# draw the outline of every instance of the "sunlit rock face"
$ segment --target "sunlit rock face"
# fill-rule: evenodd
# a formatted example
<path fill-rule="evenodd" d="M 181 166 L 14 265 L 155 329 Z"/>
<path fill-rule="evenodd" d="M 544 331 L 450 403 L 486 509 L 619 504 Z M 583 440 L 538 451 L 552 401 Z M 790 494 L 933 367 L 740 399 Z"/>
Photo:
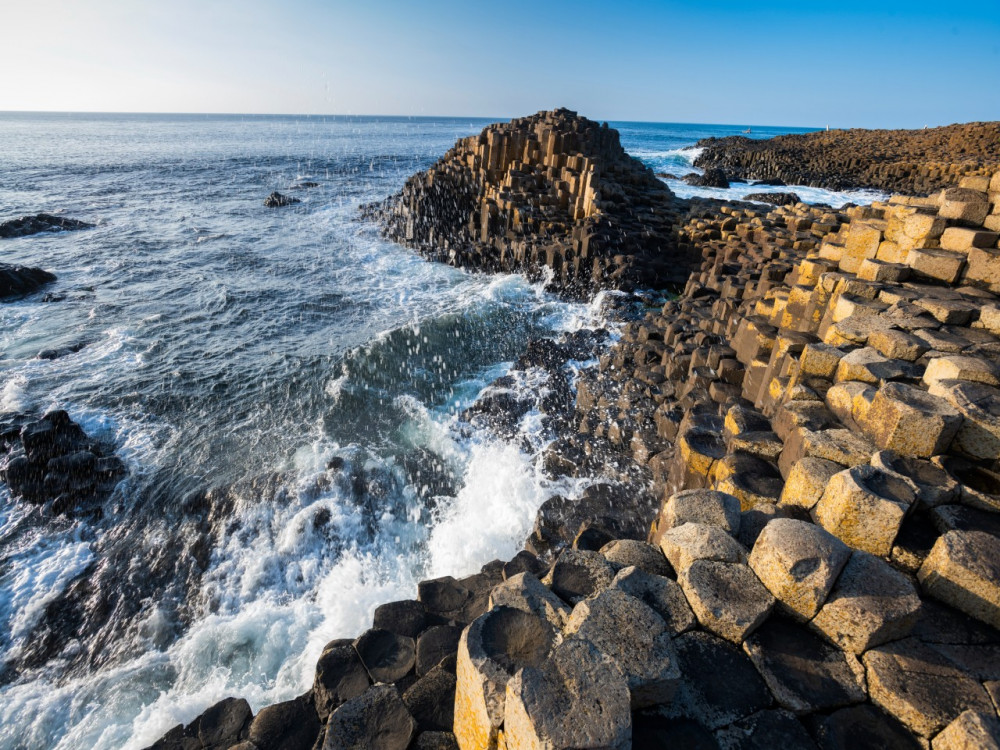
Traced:
<path fill-rule="evenodd" d="M 682 283 L 691 269 L 690 253 L 678 252 L 674 229 L 678 208 L 672 192 L 646 166 L 623 151 L 618 132 L 563 108 L 487 127 L 481 134 L 462 139 L 428 170 L 409 178 L 401 192 L 382 203 L 366 207 L 366 211 L 380 219 L 387 237 L 454 265 L 493 271 L 525 272 L 536 278 L 551 274 L 552 287 L 580 294 L 603 288 L 630 288 Z"/>

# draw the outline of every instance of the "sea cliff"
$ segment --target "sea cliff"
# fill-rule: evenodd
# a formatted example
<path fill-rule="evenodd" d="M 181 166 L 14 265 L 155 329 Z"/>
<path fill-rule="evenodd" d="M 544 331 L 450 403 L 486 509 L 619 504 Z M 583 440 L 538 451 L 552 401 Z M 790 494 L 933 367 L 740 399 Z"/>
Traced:
<path fill-rule="evenodd" d="M 564 427 L 544 459 L 553 476 L 602 470 L 607 481 L 545 503 L 522 553 L 470 576 L 422 581 L 414 599 L 379 606 L 368 632 L 327 644 L 309 693 L 253 714 L 244 700 L 228 698 L 157 742 L 155 748 L 595 748 L 668 747 L 742 748 L 989 747 L 1000 732 L 1000 330 L 1000 172 L 966 165 L 962 150 L 936 152 L 952 182 L 910 182 L 912 193 L 935 193 L 840 209 L 798 203 L 776 207 L 707 200 L 679 201 L 622 151 L 613 132 L 563 109 L 513 121 L 466 140 L 370 214 L 384 222 L 386 233 L 442 260 L 483 270 L 520 270 L 546 275 L 569 295 L 604 288 L 670 287 L 685 278 L 674 299 L 630 322 L 574 384 L 575 395 L 548 406 Z M 573 341 L 536 343 L 520 364 L 560 373 L 571 358 Z"/>

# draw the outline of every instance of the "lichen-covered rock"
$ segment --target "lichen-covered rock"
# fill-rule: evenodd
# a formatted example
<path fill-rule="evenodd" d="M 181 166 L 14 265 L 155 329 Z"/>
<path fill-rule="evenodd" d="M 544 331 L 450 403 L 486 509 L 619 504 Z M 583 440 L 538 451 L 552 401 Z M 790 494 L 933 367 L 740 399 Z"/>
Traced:
<path fill-rule="evenodd" d="M 570 615 L 571 608 L 532 575 L 525 572 L 513 576 L 493 589 L 489 603 L 490 609 L 502 606 L 510 607 L 537 615 L 545 619 L 556 629 L 561 629 Z"/>
<path fill-rule="evenodd" d="M 920 608 L 920 599 L 909 579 L 875 556 L 856 549 L 844 567 L 826 602 L 811 622 L 811 626 L 829 641 L 848 652 L 858 654 L 883 643 L 908 635 L 915 625 Z"/>
<path fill-rule="evenodd" d="M 656 612 L 640 600 L 618 589 L 610 589 L 577 604 L 565 628 L 566 634 L 590 641 L 606 656 L 610 657 L 623 672 L 629 687 L 632 709 L 669 702 L 676 690 L 680 675 L 671 639 L 672 631 Z"/>
<path fill-rule="evenodd" d="M 675 570 L 680 574 L 698 560 L 707 560 L 732 563 L 746 563 L 746 550 L 731 536 L 717 526 L 706 524 L 689 522 L 680 526 L 669 529 L 663 535 L 660 542 L 661 548 Z"/>
<path fill-rule="evenodd" d="M 625 750 L 631 746 L 631 717 L 629 692 L 626 679 L 614 661 L 605 656 L 589 641 L 570 638 L 554 649 L 550 658 L 535 666 L 524 667 L 507 683 L 506 694 L 507 713 L 503 729 L 507 748 L 523 748 L 532 750 L 546 748 L 606 748 L 610 750 Z"/>
<path fill-rule="evenodd" d="M 608 590 L 617 589 L 642 601 L 659 615 L 673 633 L 679 633 L 690 629 L 696 625 L 697 621 L 680 586 L 674 580 L 661 576 L 648 573 L 636 567 L 628 567 L 619 571 Z"/>
<path fill-rule="evenodd" d="M 740 643 L 766 619 L 774 605 L 774 598 L 747 565 L 701 559 L 694 562 L 680 573 L 678 580 L 691 607 L 702 626 L 712 632 L 734 643 Z"/>
<path fill-rule="evenodd" d="M 749 557 L 749 565 L 761 581 L 782 605 L 796 617 L 807 620 L 815 616 L 826 600 L 838 576 L 850 557 L 851 550 L 835 537 L 817 526 L 800 520 L 777 518 L 768 523 L 757 540 Z"/>
<path fill-rule="evenodd" d="M 918 572 L 918 578 L 925 593 L 949 604 L 995 627 L 1000 628 L 1000 539 L 986 532 L 953 530 L 944 534 L 939 538 Z"/>

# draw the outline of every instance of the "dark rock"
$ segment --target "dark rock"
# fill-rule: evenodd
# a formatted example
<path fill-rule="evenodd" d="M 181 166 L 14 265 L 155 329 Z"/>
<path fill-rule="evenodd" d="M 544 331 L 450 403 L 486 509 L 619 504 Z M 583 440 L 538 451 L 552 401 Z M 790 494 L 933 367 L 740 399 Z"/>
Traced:
<path fill-rule="evenodd" d="M 864 701 L 867 697 L 864 684 L 863 670 L 855 657 L 831 646 L 801 626 L 784 618 L 772 617 L 748 638 L 744 647 L 782 708 L 801 714 L 827 710 Z"/>
<path fill-rule="evenodd" d="M 54 360 L 73 353 L 77 353 L 87 346 L 87 342 L 81 342 L 56 349 L 45 349 L 40 351 L 36 356 L 37 359 L 44 360 Z"/>
<path fill-rule="evenodd" d="M 762 202 L 780 206 L 793 205 L 802 201 L 797 194 L 790 192 L 778 192 L 768 193 L 751 193 L 743 196 L 743 200 L 747 201 Z"/>
<path fill-rule="evenodd" d="M 409 687 L 403 695 L 403 702 L 417 722 L 420 729 L 424 731 L 450 731 L 453 725 L 456 684 L 456 675 L 441 667 L 435 667 Z"/>
<path fill-rule="evenodd" d="M 779 179 L 766 179 L 762 180 L 756 180 L 751 183 L 755 186 L 786 186 L 786 184 L 783 180 Z"/>
<path fill-rule="evenodd" d="M 325 722 L 330 713 L 343 703 L 363 693 L 371 683 L 369 675 L 355 649 L 351 640 L 334 640 L 326 646 L 317 663 L 313 687 L 313 697 L 316 711 L 321 721 Z"/>
<path fill-rule="evenodd" d="M 672 748 L 687 750 L 718 750 L 719 746 L 713 734 L 703 726 L 694 720 L 685 718 L 666 718 L 654 709 L 633 713 L 633 738 L 632 747 L 636 750 L 656 750 Z"/>
<path fill-rule="evenodd" d="M 717 732 L 720 748 L 724 750 L 772 750 L 777 747 L 786 750 L 816 750 L 816 745 L 803 725 L 790 712 L 779 710 L 767 710 L 753 715 Z"/>
<path fill-rule="evenodd" d="M 36 291 L 45 284 L 57 280 L 55 275 L 41 269 L 0 263 L 0 299 L 26 295 Z"/>
<path fill-rule="evenodd" d="M 675 180 L 680 178 L 673 173 L 663 172 L 656 172 L 656 177 L 663 179 L 673 179 Z"/>
<path fill-rule="evenodd" d="M 321 729 L 320 723 L 312 704 L 302 696 L 295 699 L 275 704 L 261 709 L 250 725 L 247 738 L 254 746 L 271 750 L 311 750 Z"/>
<path fill-rule="evenodd" d="M 699 187 L 730 188 L 730 182 L 724 170 L 716 168 L 709 168 L 701 175 L 694 173 L 684 176 L 683 181 L 690 185 Z"/>
<path fill-rule="evenodd" d="M 389 683 L 399 680 L 413 669 L 415 662 L 415 648 L 413 639 L 387 631 L 373 628 L 367 631 L 355 641 L 354 646 L 374 683 L 384 682 Z"/>
<path fill-rule="evenodd" d="M 370 688 L 363 694 L 343 704 L 330 717 L 327 723 L 323 750 L 406 750 L 417 731 L 417 723 L 407 709 L 397 689 L 391 685 L 377 685 Z"/>
<path fill-rule="evenodd" d="M 302 202 L 299 199 L 286 196 L 276 191 L 274 191 L 265 199 L 264 204 L 265 207 L 272 208 L 282 207 Z"/>
<path fill-rule="evenodd" d="M 472 595 L 468 589 L 451 576 L 423 581 L 418 584 L 418 599 L 424 606 L 428 612 L 449 619 L 454 615 L 462 610 Z"/>
<path fill-rule="evenodd" d="M 226 698 L 207 709 L 198 719 L 198 739 L 207 750 L 223 750 L 246 738 L 253 715 L 250 707 L 245 699 Z"/>
<path fill-rule="evenodd" d="M 428 673 L 444 659 L 457 653 L 459 639 L 461 635 L 462 629 L 458 627 L 446 625 L 439 625 L 428 629 L 419 636 L 416 643 L 416 675 L 422 676 Z"/>
<path fill-rule="evenodd" d="M 815 733 L 818 746 L 823 750 L 914 750 L 923 747 L 906 729 L 900 722 L 871 705 L 867 704 L 838 710 L 819 721 Z"/>
<path fill-rule="evenodd" d="M 669 710 L 671 714 L 694 719 L 711 729 L 722 727 L 769 707 L 773 700 L 765 684 L 747 656 L 731 644 L 720 638 L 703 632 L 688 632 L 674 639 L 682 680 L 678 695 Z"/>
<path fill-rule="evenodd" d="M 520 573 L 526 572 L 538 577 L 544 572 L 545 568 L 544 564 L 534 555 L 526 550 L 522 550 L 513 558 L 503 566 L 502 575 L 505 580 L 510 578 Z"/>
<path fill-rule="evenodd" d="M 291 185 L 289 189 L 295 190 L 302 189 L 307 189 L 319 187 L 319 183 L 312 181 L 303 181 Z"/>
<path fill-rule="evenodd" d="M 574 604 L 609 586 L 615 575 L 615 570 L 611 564 L 597 552 L 567 549 L 560 554 L 543 582 L 558 596 L 570 604 Z"/>
<path fill-rule="evenodd" d="M 421 733 L 417 738 L 414 745 L 414 750 L 458 750 L 458 745 L 454 734 L 451 732 L 430 731 Z"/>
<path fill-rule="evenodd" d="M 31 216 L 26 216 L 0 223 L 0 238 L 13 238 L 26 236 L 38 233 L 76 230 L 92 228 L 95 226 L 79 220 L 42 213 Z"/>
<path fill-rule="evenodd" d="M 373 620 L 373 627 L 415 639 L 427 626 L 427 615 L 425 607 L 420 601 L 412 600 L 402 600 L 381 605 L 375 609 Z"/>

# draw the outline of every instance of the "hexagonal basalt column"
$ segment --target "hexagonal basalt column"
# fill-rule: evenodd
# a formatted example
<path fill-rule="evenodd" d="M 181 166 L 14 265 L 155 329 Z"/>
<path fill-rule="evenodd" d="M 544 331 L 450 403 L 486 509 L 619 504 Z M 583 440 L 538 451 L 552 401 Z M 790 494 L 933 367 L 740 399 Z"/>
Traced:
<path fill-rule="evenodd" d="M 546 661 L 554 641 L 554 634 L 550 625 L 539 616 L 509 607 L 498 607 L 479 617 L 463 631 L 459 644 L 457 663 L 457 680 L 454 719 L 454 730 L 460 750 L 483 750 L 496 748 L 499 731 L 504 722 L 507 682 L 523 667 L 541 667 Z"/>

